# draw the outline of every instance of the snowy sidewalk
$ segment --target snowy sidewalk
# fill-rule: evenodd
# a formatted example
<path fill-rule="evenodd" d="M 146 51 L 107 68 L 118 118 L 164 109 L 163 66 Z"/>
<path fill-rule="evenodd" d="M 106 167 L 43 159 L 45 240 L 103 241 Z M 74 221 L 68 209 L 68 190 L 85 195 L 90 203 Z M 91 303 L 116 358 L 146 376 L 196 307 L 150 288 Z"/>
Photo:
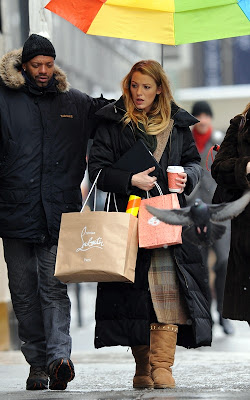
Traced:
<path fill-rule="evenodd" d="M 72 358 L 75 364 L 76 378 L 69 384 L 66 392 L 53 391 L 30 392 L 25 390 L 25 383 L 28 373 L 28 367 L 25 363 L 20 352 L 0 352 L 0 376 L 1 380 L 0 391 L 0 399 L 6 400 L 39 399 L 68 399 L 72 400 L 85 399 L 93 400 L 124 399 L 170 399 L 174 400 L 185 399 L 229 399 L 250 400 L 250 357 L 249 348 L 244 352 L 222 352 L 191 350 L 178 350 L 173 371 L 176 382 L 176 389 L 152 390 L 132 390 L 132 380 L 134 372 L 134 363 L 130 352 L 119 351 L 115 352 L 99 351 L 73 353 Z"/>
<path fill-rule="evenodd" d="M 72 320 L 71 331 L 73 342 L 72 360 L 75 364 L 76 378 L 68 385 L 68 389 L 63 392 L 44 391 L 38 392 L 24 390 L 29 368 L 20 351 L 0 352 L 0 400 L 35 400 L 39 399 L 56 400 L 94 400 L 129 399 L 134 400 L 153 399 L 189 400 L 194 399 L 224 399 L 250 400 L 250 329 L 246 322 L 232 321 L 236 334 L 229 336 L 224 334 L 217 322 L 217 316 L 214 312 L 213 342 L 211 347 L 188 350 L 177 346 L 177 348 L 173 373 L 176 383 L 176 389 L 150 390 L 133 390 L 132 385 L 135 365 L 130 349 L 120 347 L 106 348 L 95 350 L 93 345 L 94 331 L 95 286 L 84 284 L 81 296 L 83 315 L 83 327 L 77 327 L 77 319 L 75 293 L 73 287 L 69 290 L 72 303 Z"/>

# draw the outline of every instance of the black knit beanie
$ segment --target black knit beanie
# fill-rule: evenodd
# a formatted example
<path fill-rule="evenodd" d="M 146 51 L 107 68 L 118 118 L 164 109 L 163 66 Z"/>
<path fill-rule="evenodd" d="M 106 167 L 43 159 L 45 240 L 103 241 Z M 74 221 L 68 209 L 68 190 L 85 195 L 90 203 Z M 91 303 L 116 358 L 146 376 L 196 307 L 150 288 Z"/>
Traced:
<path fill-rule="evenodd" d="M 25 42 L 23 47 L 22 56 L 22 63 L 24 63 L 39 55 L 50 56 L 54 58 L 55 60 L 56 56 L 56 55 L 54 47 L 50 41 L 46 38 L 42 36 L 36 34 L 32 34 Z"/>
<path fill-rule="evenodd" d="M 212 117 L 213 117 L 213 113 L 211 108 L 209 104 L 205 101 L 198 101 L 193 104 L 193 105 L 191 113 L 194 116 L 198 116 L 203 113 Z"/>

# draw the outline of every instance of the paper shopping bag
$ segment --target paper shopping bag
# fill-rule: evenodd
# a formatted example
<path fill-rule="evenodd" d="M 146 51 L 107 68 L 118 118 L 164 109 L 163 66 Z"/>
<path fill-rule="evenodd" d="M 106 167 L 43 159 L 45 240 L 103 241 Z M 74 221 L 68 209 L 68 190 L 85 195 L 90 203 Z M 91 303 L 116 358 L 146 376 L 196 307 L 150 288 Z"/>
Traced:
<path fill-rule="evenodd" d="M 139 240 L 139 247 L 151 249 L 154 248 L 158 248 L 182 243 L 182 226 L 176 225 L 170 225 L 160 221 L 146 210 L 146 204 L 161 209 L 167 209 L 180 208 L 178 198 L 176 193 L 172 193 L 167 195 L 157 196 L 142 200 L 140 205 L 138 222 Z"/>
<path fill-rule="evenodd" d="M 96 212 L 70 213 L 63 214 L 60 229 L 55 274 L 61 281 L 66 283 L 89 282 L 111 282 L 115 281 L 124 282 L 134 282 L 135 269 L 138 247 L 138 222 L 137 218 L 130 214 L 119 212 L 110 212 L 98 211 Z"/>

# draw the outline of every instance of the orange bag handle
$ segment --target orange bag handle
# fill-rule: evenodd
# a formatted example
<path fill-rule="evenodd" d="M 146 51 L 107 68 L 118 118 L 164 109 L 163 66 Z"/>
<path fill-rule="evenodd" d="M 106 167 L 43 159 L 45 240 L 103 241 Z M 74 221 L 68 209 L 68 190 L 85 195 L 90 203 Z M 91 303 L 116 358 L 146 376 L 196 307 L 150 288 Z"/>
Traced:
<path fill-rule="evenodd" d="M 217 152 L 219 151 L 220 147 L 220 145 L 218 144 L 216 144 L 210 148 L 207 155 L 206 160 L 206 165 L 207 171 L 211 172 L 209 171 L 212 170 L 208 168 L 209 155 L 210 156 L 211 156 L 212 163 L 214 161 L 213 152 L 213 150 Z"/>

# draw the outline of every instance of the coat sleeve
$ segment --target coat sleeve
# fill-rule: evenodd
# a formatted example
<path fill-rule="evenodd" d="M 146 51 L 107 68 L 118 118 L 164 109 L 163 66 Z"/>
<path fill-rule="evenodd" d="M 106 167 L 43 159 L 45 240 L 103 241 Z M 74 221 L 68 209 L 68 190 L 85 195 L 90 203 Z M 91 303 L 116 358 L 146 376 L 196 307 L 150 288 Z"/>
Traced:
<path fill-rule="evenodd" d="M 187 196 L 192 192 L 199 181 L 202 175 L 203 171 L 200 165 L 200 161 L 201 159 L 193 138 L 191 130 L 187 127 L 184 132 L 183 147 L 182 149 L 181 164 L 184 168 L 184 169 L 187 174 L 187 183 L 184 192 Z"/>
<path fill-rule="evenodd" d="M 100 119 L 95 113 L 100 109 L 106 105 L 112 102 L 114 102 L 114 99 L 110 100 L 108 100 L 101 95 L 99 98 L 94 98 L 90 96 L 75 89 L 74 88 L 74 92 L 75 96 L 78 96 L 78 101 L 79 109 L 80 114 L 84 113 L 84 117 L 83 119 L 86 124 L 86 128 L 88 132 L 88 138 L 93 139 Z"/>
<path fill-rule="evenodd" d="M 92 140 L 95 134 L 99 118 L 95 115 L 97 111 L 106 105 L 110 103 L 115 101 L 114 99 L 106 100 L 108 99 L 104 98 L 102 94 L 101 95 L 99 98 L 95 98 L 88 96 L 88 97 L 90 101 L 90 106 L 88 116 L 89 121 L 91 124 L 91 130 L 90 137 Z"/>
<path fill-rule="evenodd" d="M 250 184 L 246 177 L 246 165 L 250 160 L 250 156 L 240 156 L 238 152 L 238 132 L 241 119 L 241 116 L 237 116 L 230 121 L 230 125 L 226 133 L 226 135 L 211 167 L 211 172 L 213 177 L 218 184 L 222 187 L 230 189 L 238 189 L 242 190 L 250 188 Z"/>
<path fill-rule="evenodd" d="M 131 194 L 131 172 L 120 170 L 112 167 L 113 163 L 117 160 L 116 158 L 115 145 L 110 132 L 108 122 L 102 121 L 99 125 L 94 138 L 93 144 L 90 150 L 88 165 L 88 169 L 90 181 L 93 182 L 101 169 L 102 171 L 98 179 L 97 186 L 101 191 L 123 194 L 127 195 Z"/>

